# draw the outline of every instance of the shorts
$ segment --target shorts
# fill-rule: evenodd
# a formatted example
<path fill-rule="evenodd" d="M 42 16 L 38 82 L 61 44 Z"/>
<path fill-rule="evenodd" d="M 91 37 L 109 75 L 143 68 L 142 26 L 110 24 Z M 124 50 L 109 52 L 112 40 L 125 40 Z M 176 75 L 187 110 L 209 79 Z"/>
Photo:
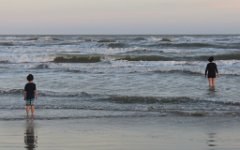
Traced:
<path fill-rule="evenodd" d="M 33 106 L 34 104 L 34 98 L 30 99 L 26 99 L 26 106 Z"/>
<path fill-rule="evenodd" d="M 216 73 L 208 73 L 208 78 L 216 78 Z"/>
<path fill-rule="evenodd" d="M 208 76 L 208 78 L 216 78 L 216 76 Z"/>

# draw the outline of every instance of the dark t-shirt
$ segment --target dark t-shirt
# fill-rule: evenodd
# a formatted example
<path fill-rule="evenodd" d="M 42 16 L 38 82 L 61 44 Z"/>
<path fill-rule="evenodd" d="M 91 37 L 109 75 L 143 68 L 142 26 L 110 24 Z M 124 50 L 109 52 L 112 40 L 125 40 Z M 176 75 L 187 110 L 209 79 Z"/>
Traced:
<path fill-rule="evenodd" d="M 25 86 L 24 90 L 26 93 L 26 99 L 31 99 L 35 98 L 35 93 L 36 87 L 35 83 L 27 83 Z"/>
<path fill-rule="evenodd" d="M 218 73 L 217 65 L 215 63 L 211 62 L 212 63 L 208 63 L 205 71 L 205 75 L 208 75 L 208 78 L 215 78 L 216 77 L 216 73 Z"/>

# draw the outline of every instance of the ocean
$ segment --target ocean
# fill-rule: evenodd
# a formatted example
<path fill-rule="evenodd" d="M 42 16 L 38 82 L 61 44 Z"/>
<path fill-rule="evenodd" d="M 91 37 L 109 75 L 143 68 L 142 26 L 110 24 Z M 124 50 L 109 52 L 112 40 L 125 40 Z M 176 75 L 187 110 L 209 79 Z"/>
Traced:
<path fill-rule="evenodd" d="M 186 116 L 197 117 L 217 117 L 240 116 L 240 94 L 239 90 L 240 76 L 240 35 L 0 35 L 0 92 L 1 96 L 0 107 L 0 120 L 24 120 L 25 116 L 23 94 L 23 89 L 26 82 L 26 76 L 30 73 L 34 75 L 39 95 L 39 99 L 35 101 L 36 109 L 36 120 L 51 120 L 91 118 L 148 117 Z M 207 60 L 209 56 L 214 56 L 219 70 L 220 75 L 216 82 L 216 90 L 209 90 L 207 78 L 204 77 L 205 68 L 208 62 Z"/>

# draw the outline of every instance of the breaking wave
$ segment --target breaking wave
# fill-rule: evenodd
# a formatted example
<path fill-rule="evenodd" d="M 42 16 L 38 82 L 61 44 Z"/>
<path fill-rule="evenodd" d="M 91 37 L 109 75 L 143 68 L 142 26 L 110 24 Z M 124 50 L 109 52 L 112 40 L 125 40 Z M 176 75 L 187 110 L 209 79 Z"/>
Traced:
<path fill-rule="evenodd" d="M 53 61 L 53 62 L 60 63 L 93 63 L 100 62 L 101 60 L 101 56 L 95 55 L 80 55 L 82 56 L 78 55 L 80 56 L 64 56 L 56 57 Z"/>
<path fill-rule="evenodd" d="M 47 64 L 40 64 L 35 67 L 33 68 L 38 69 L 49 69 L 49 65 Z"/>
<path fill-rule="evenodd" d="M 167 39 L 165 40 L 160 43 L 156 43 L 148 45 L 144 45 L 147 47 L 158 47 L 163 48 L 161 47 L 166 48 L 184 48 L 188 49 L 195 48 L 215 48 L 219 49 L 218 48 L 238 49 L 240 48 L 239 44 L 218 44 L 202 43 L 174 43 L 170 41 L 168 41 Z M 169 43 L 166 43 L 167 42 Z"/>
<path fill-rule="evenodd" d="M 209 55 L 191 56 L 178 56 L 172 57 L 157 55 L 126 55 L 128 56 L 123 56 L 118 58 L 117 60 L 121 60 L 136 61 L 207 61 L 209 57 Z M 228 54 L 224 54 L 212 55 L 214 56 L 216 60 L 240 60 L 240 53 L 230 53 Z"/>
<path fill-rule="evenodd" d="M 166 42 L 171 42 L 171 39 L 167 38 L 162 38 L 161 41 Z"/>
<path fill-rule="evenodd" d="M 223 54 L 215 55 L 213 56 L 217 59 L 215 60 L 240 60 L 240 53 L 233 53 L 229 54 Z M 204 56 L 199 58 L 204 58 L 206 61 L 206 57 L 208 56 Z"/>
<path fill-rule="evenodd" d="M 119 58 L 117 58 L 117 60 L 121 60 L 134 61 L 167 61 L 174 60 L 168 57 L 153 55 L 147 56 L 149 55 L 141 55 L 143 56 L 139 55 L 141 56 L 137 55 L 135 56 L 133 55 L 129 55 L 127 56 L 123 56 Z"/>
<path fill-rule="evenodd" d="M 106 46 L 109 48 L 123 48 L 127 47 L 127 44 L 123 43 L 115 42 L 117 43 L 110 43 Z"/>
<path fill-rule="evenodd" d="M 0 89 L 0 94 L 23 94 L 23 89 Z"/>
<path fill-rule="evenodd" d="M 117 42 L 115 40 L 111 39 L 100 39 L 102 40 L 98 40 L 97 42 L 102 43 L 108 43 Z"/>
<path fill-rule="evenodd" d="M 25 40 L 31 41 L 35 41 L 39 39 L 38 37 L 30 37 Z"/>
<path fill-rule="evenodd" d="M 137 41 L 142 41 L 147 40 L 143 37 L 136 37 L 132 40 Z"/>
<path fill-rule="evenodd" d="M 0 42 L 0 46 L 14 46 L 14 43 L 10 42 Z"/>

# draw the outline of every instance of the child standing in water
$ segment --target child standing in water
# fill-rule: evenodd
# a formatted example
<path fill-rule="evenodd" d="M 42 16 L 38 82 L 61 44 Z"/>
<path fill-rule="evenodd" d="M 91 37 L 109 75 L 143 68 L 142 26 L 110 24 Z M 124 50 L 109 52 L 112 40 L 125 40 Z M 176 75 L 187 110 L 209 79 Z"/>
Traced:
<path fill-rule="evenodd" d="M 208 60 L 209 62 L 206 67 L 205 73 L 205 77 L 208 77 L 209 85 L 210 88 L 213 89 L 215 88 L 215 79 L 217 75 L 218 77 L 218 72 L 217 65 L 212 61 L 214 61 L 214 57 L 212 55 Z"/>
<path fill-rule="evenodd" d="M 31 114 L 33 118 L 35 110 L 34 104 L 34 100 L 38 98 L 37 97 L 36 85 L 37 84 L 33 83 L 34 78 L 32 74 L 29 74 L 27 77 L 28 82 L 25 86 L 24 91 L 24 99 L 26 102 L 26 112 L 28 117 L 29 113 L 29 110 L 31 110 Z"/>

